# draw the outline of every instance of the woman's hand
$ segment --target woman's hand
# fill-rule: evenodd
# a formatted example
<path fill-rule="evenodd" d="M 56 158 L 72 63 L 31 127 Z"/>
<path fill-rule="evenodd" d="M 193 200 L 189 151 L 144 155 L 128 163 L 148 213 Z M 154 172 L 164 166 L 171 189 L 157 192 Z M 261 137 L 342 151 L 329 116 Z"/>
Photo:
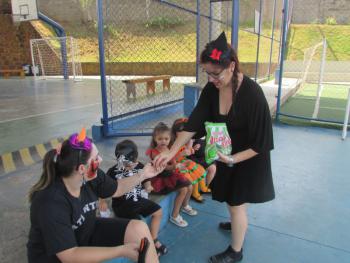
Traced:
<path fill-rule="evenodd" d="M 139 244 L 133 243 L 128 243 L 123 245 L 123 252 L 124 256 L 130 259 L 135 262 L 137 262 L 139 254 Z"/>
<path fill-rule="evenodd" d="M 144 166 L 143 170 L 142 175 L 144 179 L 146 179 L 154 177 L 165 169 L 165 165 L 160 165 L 162 166 L 156 167 L 157 166 L 150 164 L 152 163 L 148 163 Z"/>
<path fill-rule="evenodd" d="M 168 162 L 173 158 L 175 154 L 173 154 L 169 151 L 166 151 L 162 152 L 154 158 L 153 162 L 152 162 L 156 169 L 165 169 L 162 167 L 165 167 Z"/>
<path fill-rule="evenodd" d="M 232 163 L 232 156 L 229 156 L 222 153 L 218 151 L 217 153 L 219 157 L 218 161 L 228 164 L 230 164 L 231 161 Z"/>

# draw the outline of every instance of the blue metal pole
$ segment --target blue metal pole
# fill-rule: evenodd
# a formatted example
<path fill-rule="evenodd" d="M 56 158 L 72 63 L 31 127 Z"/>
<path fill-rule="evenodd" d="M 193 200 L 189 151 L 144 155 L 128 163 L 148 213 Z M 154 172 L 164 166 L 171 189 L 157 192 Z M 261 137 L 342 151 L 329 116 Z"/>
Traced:
<path fill-rule="evenodd" d="M 269 60 L 268 75 L 268 79 L 270 78 L 271 70 L 271 66 L 273 50 L 274 36 L 275 17 L 276 11 L 276 0 L 274 0 L 273 13 L 272 27 L 271 38 L 270 55 Z"/>
<path fill-rule="evenodd" d="M 286 46 L 287 27 L 288 7 L 288 0 L 284 0 L 283 9 L 283 23 L 282 40 L 282 44 L 280 58 L 280 68 L 279 72 L 278 89 L 277 103 L 276 112 L 276 121 L 279 122 L 280 107 L 282 88 L 282 80 L 283 72 L 284 58 L 284 54 Z"/>
<path fill-rule="evenodd" d="M 196 26 L 197 35 L 196 38 L 196 82 L 200 81 L 199 80 L 199 58 L 200 40 L 200 0 L 197 0 L 197 9 Z"/>
<path fill-rule="evenodd" d="M 213 16 L 212 18 L 213 10 L 213 5 L 211 1 L 210 2 L 209 17 L 209 43 L 212 39 L 212 30 L 213 22 L 212 20 Z"/>
<path fill-rule="evenodd" d="M 260 43 L 261 26 L 262 10 L 262 4 L 263 0 L 260 0 L 259 13 L 259 23 L 258 34 L 257 51 L 256 59 L 255 70 L 255 78 L 254 76 L 255 81 L 257 80 L 259 64 L 259 59 Z"/>
<path fill-rule="evenodd" d="M 239 9 L 240 1 L 238 0 L 232 0 L 232 17 L 231 40 L 231 44 L 234 48 L 238 54 L 238 43 L 239 25 Z"/>
<path fill-rule="evenodd" d="M 101 86 L 102 104 L 102 112 L 103 116 L 102 119 L 103 131 L 103 135 L 106 136 L 108 135 L 108 119 L 107 98 L 107 87 L 106 82 L 105 63 L 104 42 L 103 21 L 103 0 L 97 0 L 97 4 L 98 26 L 98 35 L 99 51 L 100 73 Z"/>
<path fill-rule="evenodd" d="M 40 12 L 38 12 L 38 18 L 54 28 L 54 30 L 58 37 L 66 37 L 66 34 L 64 28 L 58 23 L 52 19 Z M 60 39 L 60 45 L 62 60 L 62 64 L 64 80 L 69 78 L 68 73 L 67 52 L 66 41 L 65 39 Z"/>

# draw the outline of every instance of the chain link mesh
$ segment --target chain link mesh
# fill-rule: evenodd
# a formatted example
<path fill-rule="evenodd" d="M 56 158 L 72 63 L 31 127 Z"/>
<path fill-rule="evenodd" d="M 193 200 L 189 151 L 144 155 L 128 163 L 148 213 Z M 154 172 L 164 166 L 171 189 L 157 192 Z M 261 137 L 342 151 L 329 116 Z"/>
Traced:
<path fill-rule="evenodd" d="M 346 26 L 330 24 L 317 24 L 291 24 L 289 35 L 288 50 L 286 57 L 283 78 L 293 78 L 298 80 L 298 85 L 293 96 L 289 98 L 285 105 L 280 109 L 282 114 L 294 116 L 294 119 L 285 116 L 281 118 L 282 121 L 294 124 L 304 124 L 340 128 L 346 113 L 346 107 L 350 85 L 350 53 L 344 47 L 348 46 L 346 35 Z M 302 36 L 302 41 L 297 40 Z M 317 21 L 321 21 L 320 17 Z"/>
<path fill-rule="evenodd" d="M 162 1 L 148 0 L 122 1 L 103 0 L 104 37 L 107 83 L 107 104 L 109 120 L 114 120 L 111 125 L 112 129 L 128 132 L 151 131 L 153 127 L 152 119 L 142 118 L 136 119 L 132 129 L 123 125 L 125 119 L 131 116 L 135 117 L 167 105 L 179 103 L 184 97 L 183 84 L 196 82 L 202 86 L 208 81 L 207 76 L 201 70 L 198 64 L 198 58 L 201 51 L 209 41 L 216 39 L 221 32 L 225 31 L 229 42 L 231 41 L 232 13 L 232 7 L 233 1 L 180 1 L 174 0 Z M 268 78 L 273 75 L 278 59 L 280 40 L 281 17 L 283 0 L 240 1 L 240 22 L 238 55 L 242 63 L 243 72 L 250 77 L 261 79 Z M 155 80 L 155 93 L 152 92 L 152 83 L 146 83 L 149 77 L 159 78 L 165 75 L 170 75 L 170 90 L 164 88 L 164 80 Z M 168 112 L 164 119 L 169 125 L 176 118 L 183 116 L 181 105 L 173 112 Z M 255 21 L 258 16 L 260 21 Z"/>

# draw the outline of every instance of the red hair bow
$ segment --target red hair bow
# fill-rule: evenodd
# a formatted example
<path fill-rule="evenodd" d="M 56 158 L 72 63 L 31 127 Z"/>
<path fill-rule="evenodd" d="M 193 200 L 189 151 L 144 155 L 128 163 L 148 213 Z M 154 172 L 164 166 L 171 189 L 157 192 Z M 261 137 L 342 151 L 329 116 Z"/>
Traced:
<path fill-rule="evenodd" d="M 222 53 L 222 51 L 219 51 L 219 50 L 215 48 L 211 53 L 210 57 L 214 60 L 215 60 L 219 61 L 220 59 L 220 57 Z"/>

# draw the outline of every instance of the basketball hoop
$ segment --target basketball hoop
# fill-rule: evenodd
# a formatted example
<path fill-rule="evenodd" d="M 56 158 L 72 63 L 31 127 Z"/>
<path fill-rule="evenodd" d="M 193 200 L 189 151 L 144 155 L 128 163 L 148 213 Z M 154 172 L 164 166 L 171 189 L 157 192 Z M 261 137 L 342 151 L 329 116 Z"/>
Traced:
<path fill-rule="evenodd" d="M 12 15 L 14 24 L 17 24 L 24 21 L 36 20 L 38 19 L 38 15 L 37 6 L 36 0 L 11 0 L 12 8 Z"/>

